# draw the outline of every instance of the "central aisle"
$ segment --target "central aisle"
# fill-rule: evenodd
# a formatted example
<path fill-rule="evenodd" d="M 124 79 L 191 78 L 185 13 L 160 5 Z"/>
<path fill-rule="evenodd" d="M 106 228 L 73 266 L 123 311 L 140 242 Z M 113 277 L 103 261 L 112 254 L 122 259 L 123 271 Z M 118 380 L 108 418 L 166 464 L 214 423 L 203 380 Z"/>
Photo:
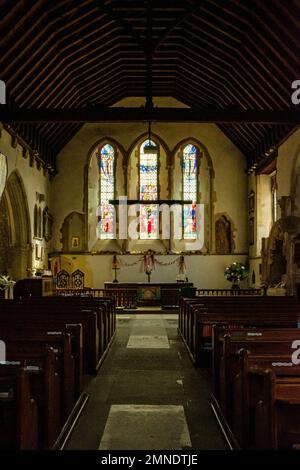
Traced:
<path fill-rule="evenodd" d="M 127 315 L 117 315 L 117 335 L 114 343 L 97 376 L 91 380 L 85 391 L 91 396 L 66 448 L 66 449 L 93 450 L 100 449 L 111 450 L 157 450 L 204 449 L 224 450 L 226 446 L 209 405 L 210 379 L 208 372 L 194 369 L 188 357 L 183 344 L 177 333 L 178 314 L 145 314 L 140 313 Z"/>

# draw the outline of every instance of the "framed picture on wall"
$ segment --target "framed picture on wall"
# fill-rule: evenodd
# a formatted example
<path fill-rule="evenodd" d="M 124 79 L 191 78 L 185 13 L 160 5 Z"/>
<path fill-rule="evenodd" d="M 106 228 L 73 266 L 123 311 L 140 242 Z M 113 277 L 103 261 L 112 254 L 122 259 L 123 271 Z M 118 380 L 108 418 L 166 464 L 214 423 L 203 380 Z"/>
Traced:
<path fill-rule="evenodd" d="M 77 237 L 72 237 L 71 242 L 71 248 L 78 248 L 80 244 L 80 237 L 79 237 L 75 236 Z"/>

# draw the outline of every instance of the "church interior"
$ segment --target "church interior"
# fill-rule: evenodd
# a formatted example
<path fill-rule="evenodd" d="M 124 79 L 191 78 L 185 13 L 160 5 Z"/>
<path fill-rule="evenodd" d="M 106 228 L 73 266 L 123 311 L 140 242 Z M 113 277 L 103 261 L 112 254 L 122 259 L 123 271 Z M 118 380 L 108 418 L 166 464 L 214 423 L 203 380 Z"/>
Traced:
<path fill-rule="evenodd" d="M 35 0 L 1 0 L 0 75 L 0 450 L 149 450 L 153 451 L 252 450 L 300 450 L 300 71 L 299 67 L 300 1 L 186 0 Z"/>

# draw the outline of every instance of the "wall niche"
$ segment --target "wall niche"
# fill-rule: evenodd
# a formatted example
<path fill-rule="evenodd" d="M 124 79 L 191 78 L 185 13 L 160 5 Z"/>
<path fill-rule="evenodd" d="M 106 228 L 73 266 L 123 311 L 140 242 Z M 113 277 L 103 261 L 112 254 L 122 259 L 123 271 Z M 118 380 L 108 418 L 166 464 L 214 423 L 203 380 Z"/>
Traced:
<path fill-rule="evenodd" d="M 215 246 L 216 254 L 231 254 L 233 249 L 232 232 L 232 225 L 229 219 L 225 215 L 221 215 L 215 222 Z"/>
<path fill-rule="evenodd" d="M 66 217 L 64 221 L 61 229 L 62 237 L 61 241 L 62 245 L 62 252 L 81 252 L 85 250 L 85 244 L 84 227 L 84 214 L 76 212 L 72 212 Z"/>

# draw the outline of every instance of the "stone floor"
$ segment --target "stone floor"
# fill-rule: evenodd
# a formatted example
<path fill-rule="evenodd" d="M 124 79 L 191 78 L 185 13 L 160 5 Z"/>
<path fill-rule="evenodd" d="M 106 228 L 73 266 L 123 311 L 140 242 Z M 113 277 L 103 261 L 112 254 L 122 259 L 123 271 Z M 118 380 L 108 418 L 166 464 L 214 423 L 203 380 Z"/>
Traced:
<path fill-rule="evenodd" d="M 113 345 L 97 376 L 91 379 L 85 391 L 91 397 L 71 436 L 66 449 L 91 450 L 101 449 L 138 450 L 172 450 L 176 449 L 225 450 L 226 446 L 209 405 L 210 379 L 208 371 L 194 369 L 188 357 L 183 344 L 177 333 L 178 314 L 158 312 L 153 314 L 140 313 L 136 314 L 119 314 L 117 322 L 117 335 Z"/>

